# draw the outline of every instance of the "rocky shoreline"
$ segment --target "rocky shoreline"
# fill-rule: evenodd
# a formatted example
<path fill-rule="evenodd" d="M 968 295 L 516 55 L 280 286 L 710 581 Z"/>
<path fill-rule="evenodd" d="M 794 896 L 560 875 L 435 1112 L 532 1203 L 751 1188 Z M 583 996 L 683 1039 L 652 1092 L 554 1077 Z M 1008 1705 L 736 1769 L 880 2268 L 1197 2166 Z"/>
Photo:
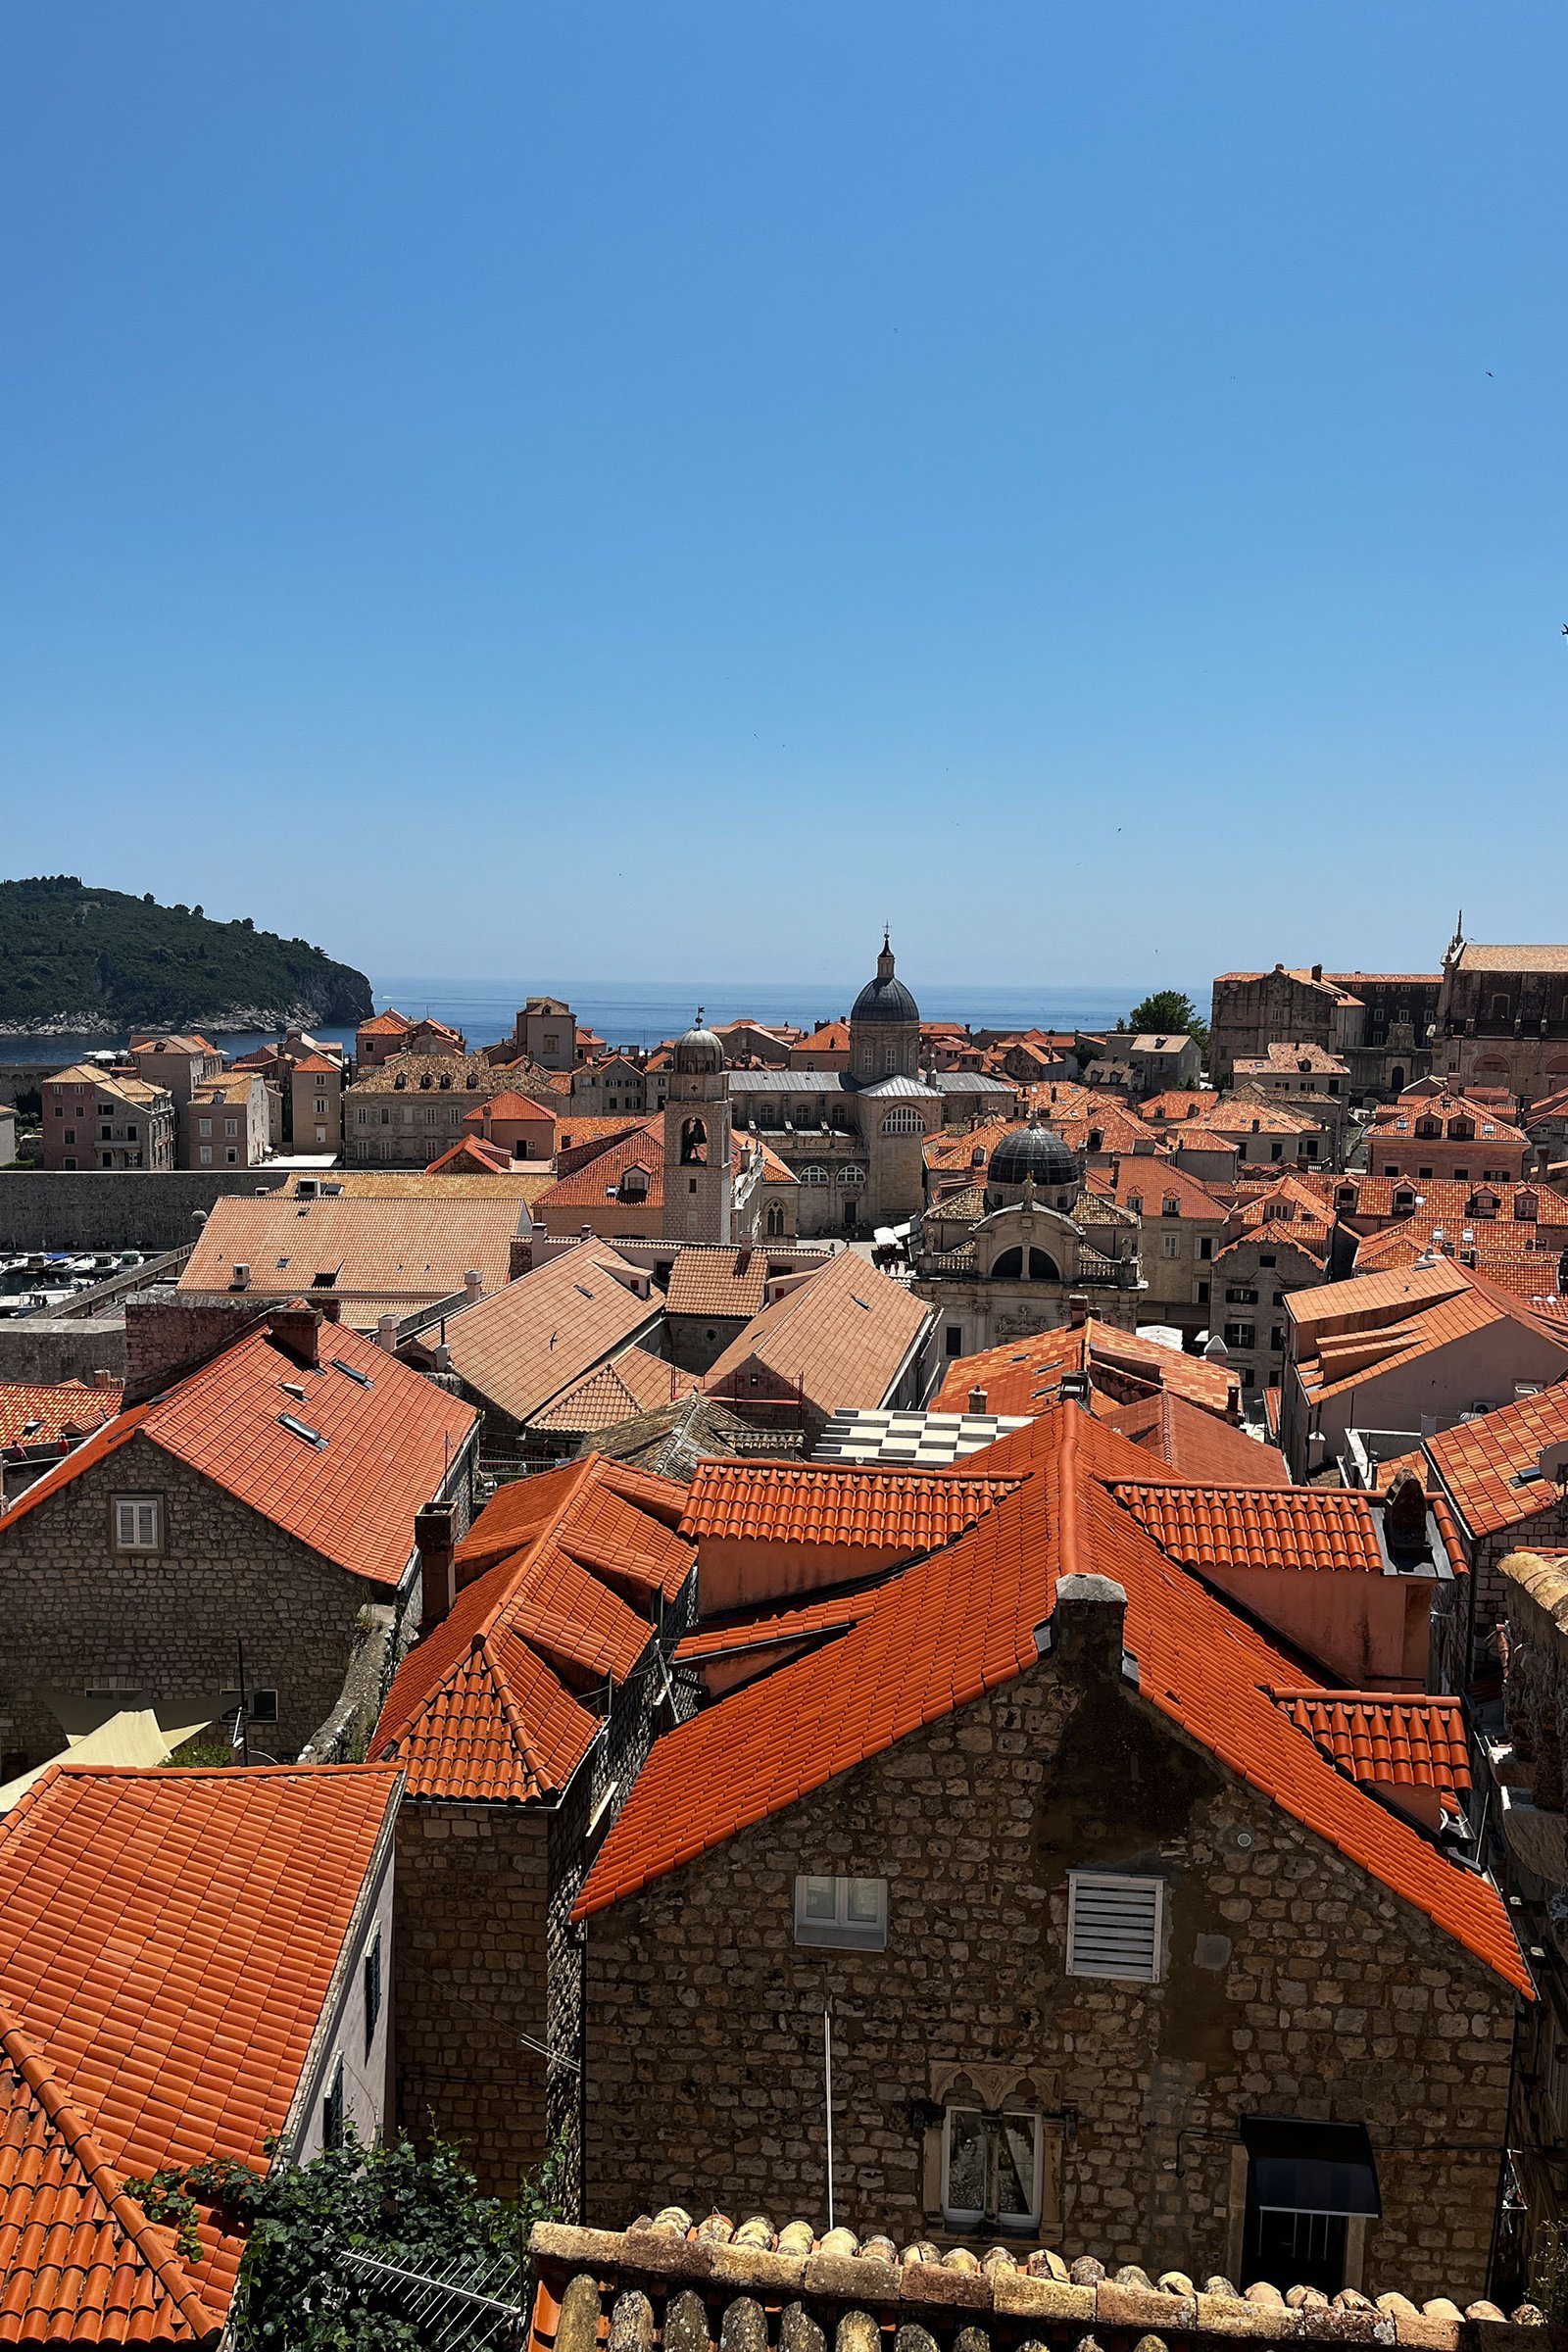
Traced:
<path fill-rule="evenodd" d="M 179 1014 L 160 1020 L 128 1021 L 98 1009 L 51 1014 L 44 1019 L 0 1020 L 0 1038 L 46 1038 L 56 1036 L 100 1036 L 113 1039 L 143 1028 L 174 1032 L 251 1032 L 280 1035 L 288 1029 L 331 1025 L 331 1015 L 318 1004 L 296 1004 L 280 1008 L 234 1005 Z"/>

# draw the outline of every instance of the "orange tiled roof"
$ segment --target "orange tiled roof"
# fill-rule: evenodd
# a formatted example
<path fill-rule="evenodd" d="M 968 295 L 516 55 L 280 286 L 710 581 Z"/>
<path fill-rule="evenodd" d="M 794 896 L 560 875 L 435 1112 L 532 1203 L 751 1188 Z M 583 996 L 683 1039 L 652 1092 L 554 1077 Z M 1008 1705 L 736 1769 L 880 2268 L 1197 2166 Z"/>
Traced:
<path fill-rule="evenodd" d="M 498 1118 L 528 1122 L 553 1122 L 558 1114 L 556 1109 L 543 1106 L 530 1097 L 512 1088 L 490 1098 L 466 1115 L 465 1124 L 481 1125 L 485 1120 Z"/>
<path fill-rule="evenodd" d="M 514 1164 L 509 1151 L 480 1135 L 466 1135 L 428 1164 L 426 1173 L 445 1175 L 466 1173 L 501 1173 L 509 1171 Z M 545 1171 L 541 1191 L 554 1181 L 553 1175 Z"/>
<path fill-rule="evenodd" d="M 290 1066 L 295 1073 L 343 1075 L 341 1061 L 318 1053 L 313 1053 L 302 1056 L 292 1062 Z"/>
<path fill-rule="evenodd" d="M 1341 1189 L 1349 1189 L 1355 1200 L 1341 1211 L 1348 1220 L 1372 1218 L 1383 1220 L 1410 1215 L 1409 1206 L 1396 1208 L 1396 1196 L 1413 1196 L 1422 1202 L 1417 1214 L 1426 1215 L 1450 1230 L 1478 1219 L 1470 1204 L 1480 1193 L 1497 1196 L 1497 1216 L 1482 1220 L 1494 1230 L 1517 1225 L 1523 1230 L 1568 1227 L 1568 1195 L 1543 1179 L 1465 1181 L 1354 1174 L 1332 1175 L 1302 1170 L 1296 1180 L 1318 1194 L 1326 1207 L 1332 1207 Z M 1514 1211 L 1520 1194 L 1536 1197 L 1538 1213 L 1536 1220 L 1519 1219 Z"/>
<path fill-rule="evenodd" d="M 1555 1311 L 1555 1302 L 1537 1305 L 1489 1281 L 1483 1274 L 1446 1260 L 1431 1268 L 1415 1267 L 1359 1277 L 1288 1296 L 1287 1311 L 1298 1328 L 1298 1368 L 1303 1389 L 1316 1397 L 1328 1396 L 1496 1324 L 1511 1321 L 1561 1348 L 1563 1368 L 1568 1369 L 1568 1321 Z"/>
<path fill-rule="evenodd" d="M 768 1277 L 768 1259 L 765 1249 L 685 1245 L 678 1250 L 671 1269 L 665 1302 L 668 1313 L 750 1319 L 761 1310 Z"/>
<path fill-rule="evenodd" d="M 416 1025 L 396 1010 L 389 1008 L 359 1023 L 358 1033 L 362 1035 L 386 1036 L 410 1034 Z"/>
<path fill-rule="evenodd" d="M 1522 1131 L 1496 1115 L 1489 1105 L 1472 1100 L 1460 1090 L 1444 1087 L 1436 1091 L 1411 1088 L 1394 1103 L 1377 1105 L 1367 1134 L 1370 1148 L 1389 1136 L 1409 1136 L 1412 1140 L 1437 1142 L 1459 1140 L 1446 1136 L 1447 1121 L 1456 1117 L 1468 1118 L 1475 1128 L 1474 1142 L 1496 1142 L 1521 1147 L 1528 1141 Z M 1416 1120 L 1431 1117 L 1442 1123 L 1444 1133 L 1426 1140 L 1416 1135 Z"/>
<path fill-rule="evenodd" d="M 318 1334 L 320 1369 L 308 1369 L 264 1327 L 253 1330 L 158 1397 L 122 1412 L 29 1486 L 0 1518 L 0 1570 L 7 1533 L 89 1468 L 138 1436 L 181 1461 L 347 1572 L 389 1588 L 399 1584 L 412 1554 L 414 1512 L 441 1491 L 449 1467 L 472 1432 L 477 1415 L 465 1404 L 350 1329 L 323 1323 Z M 325 1440 L 319 1448 L 281 1426 L 285 1412 Z M 307 1389 L 301 1400 L 283 1383 Z"/>
<path fill-rule="evenodd" d="M 712 1705 L 661 1739 L 600 1852 L 575 1909 L 582 1919 L 627 1896 L 983 1693 L 1038 1667 L 1036 1629 L 1053 1614 L 1058 1578 L 1087 1571 L 1115 1580 L 1127 1593 L 1127 1644 L 1140 1663 L 1140 1695 L 1236 1773 L 1528 1994 L 1531 1984 L 1499 1895 L 1490 1883 L 1455 1867 L 1415 1831 L 1337 1772 L 1310 1740 L 1289 1738 L 1268 1690 L 1299 1683 L 1299 1676 L 1257 1631 L 1169 1559 L 1108 1489 L 1140 1461 L 1137 1448 L 1068 1405 L 1002 1441 L 990 1456 L 1002 1473 L 1027 1472 L 1018 1489 L 951 1544 L 890 1577 L 856 1623 L 808 1654 Z"/>
<path fill-rule="evenodd" d="M 783 1603 L 768 1611 L 710 1625 L 684 1638 L 674 1652 L 676 1663 L 691 1664 L 727 1660 L 792 1645 L 825 1633 L 846 1629 L 868 1614 L 886 1584 L 885 1576 L 822 1597 L 808 1595 L 799 1602 Z"/>
<path fill-rule="evenodd" d="M 986 1389 L 988 1412 L 1039 1414 L 1054 1398 L 1062 1376 L 1099 1365 L 1170 1388 L 1210 1412 L 1224 1417 L 1236 1391 L 1236 1378 L 1224 1366 L 1127 1332 L 1090 1316 L 1082 1326 L 1062 1328 L 951 1361 L 930 1409 L 943 1412 L 967 1410 L 970 1392 L 977 1387 Z"/>
<path fill-rule="evenodd" d="M 603 1207 L 606 1200 L 616 1195 L 624 1179 L 635 1169 L 641 1169 L 647 1180 L 646 1191 L 626 1204 L 655 1211 L 664 1203 L 664 1153 L 662 1113 L 639 1120 L 629 1133 L 623 1133 L 586 1162 L 561 1178 L 539 1198 L 536 1207 L 542 1221 L 553 1210 L 580 1207 Z"/>
<path fill-rule="evenodd" d="M 1277 1705 L 1347 1775 L 1364 1787 L 1400 1786 L 1433 1788 L 1451 1805 L 1472 1786 L 1461 1701 L 1457 1697 L 1275 1687 L 1271 1693 Z"/>
<path fill-rule="evenodd" d="M 1168 1387 L 1128 1404 L 1104 1407 L 1095 1401 L 1096 1417 L 1161 1460 L 1181 1483 L 1213 1487 L 1289 1487 L 1293 1482 L 1279 1447 L 1259 1442 L 1212 1411 L 1204 1410 Z"/>
<path fill-rule="evenodd" d="M 696 1557 L 693 1546 L 674 1531 L 685 1490 L 596 1454 L 502 1490 L 458 1549 L 459 1572 L 471 1572 L 447 1618 L 410 1651 L 396 1675 L 372 1741 L 374 1756 L 407 1766 L 409 1792 L 417 1797 L 527 1803 L 563 1791 L 596 1737 L 601 1716 L 580 1692 L 584 1683 L 622 1682 L 635 1670 L 652 1638 L 649 1611 L 654 1595 L 675 1600 Z"/>
<path fill-rule="evenodd" d="M 1222 1196 L 1209 1183 L 1177 1166 L 1168 1155 L 1144 1153 L 1113 1162 L 1110 1168 L 1092 1168 L 1086 1172 L 1086 1188 L 1126 1206 L 1134 1197 L 1143 1200 L 1142 1217 L 1152 1225 L 1164 1219 L 1167 1201 L 1175 1202 L 1177 1217 L 1214 1225 L 1224 1218 L 1229 1199 L 1228 1187 Z"/>
<path fill-rule="evenodd" d="M 55 1386 L 7 1381 L 0 1384 L 0 1446 L 39 1446 L 89 1434 L 121 1410 L 122 1383 L 95 1385 L 70 1379 Z"/>
<path fill-rule="evenodd" d="M 1323 1487 L 1251 1489 L 1190 1487 L 1118 1483 L 1112 1492 L 1171 1558 L 1200 1573 L 1217 1567 L 1248 1570 L 1348 1571 L 1381 1576 L 1387 1567 L 1378 1536 L 1378 1511 L 1366 1495 Z"/>
<path fill-rule="evenodd" d="M 301 1200 L 296 1194 L 217 1200 L 176 1287 L 183 1294 L 231 1293 L 236 1263 L 250 1266 L 249 1289 L 260 1300 L 291 1297 L 312 1289 L 318 1273 L 328 1273 L 347 1312 L 369 1328 L 381 1310 L 402 1311 L 464 1295 L 466 1272 L 479 1271 L 486 1295 L 503 1290 L 511 1276 L 511 1243 L 518 1229 L 523 1204 L 519 1199 L 453 1197 L 444 1189 L 451 1180 L 437 1177 L 427 1194 L 408 1197 L 349 1193 Z"/>
<path fill-rule="evenodd" d="M 468 1387 L 516 1423 L 524 1424 L 657 1319 L 662 1308 L 658 1295 L 642 1295 L 647 1280 L 607 1243 L 590 1242 L 562 1252 L 478 1304 L 447 1319 L 446 1338 L 455 1370 Z"/>
<path fill-rule="evenodd" d="M 744 1400 L 753 1369 L 798 1390 L 808 1402 L 826 1411 L 849 1405 L 880 1406 L 935 1310 L 851 1251 L 842 1251 L 806 1282 L 783 1294 L 752 1320 L 711 1366 L 702 1382 L 706 1392 Z"/>
<path fill-rule="evenodd" d="M 1016 1481 L 956 1472 L 765 1465 L 722 1460 L 700 1463 L 691 1485 L 681 1528 L 690 1539 L 760 1541 L 815 1545 L 849 1545 L 860 1550 L 908 1554 L 944 1544 L 1012 1491 Z"/>
<path fill-rule="evenodd" d="M 1561 1499 L 1561 1491 L 1552 1479 L 1536 1476 L 1541 1449 L 1568 1440 L 1568 1381 L 1560 1381 L 1540 1393 L 1445 1431 L 1425 1442 L 1426 1455 L 1469 1534 L 1477 1539 L 1530 1517 Z"/>
<path fill-rule="evenodd" d="M 397 1798 L 398 1775 L 384 1766 L 133 1772 L 53 1765 L 0 1823 L 0 2341 L 40 2344 L 211 2342 L 232 2296 L 242 2245 L 210 2207 L 200 2214 L 200 2257 L 187 2262 L 124 2192 L 124 2180 L 220 2156 L 265 2171 L 267 2135 L 283 2128 L 368 1876 Z"/>
<path fill-rule="evenodd" d="M 695 1376 L 636 1344 L 612 1360 L 588 1372 L 534 1417 L 531 1426 L 539 1430 L 585 1434 L 613 1428 L 634 1416 L 692 1394 L 701 1385 Z"/>

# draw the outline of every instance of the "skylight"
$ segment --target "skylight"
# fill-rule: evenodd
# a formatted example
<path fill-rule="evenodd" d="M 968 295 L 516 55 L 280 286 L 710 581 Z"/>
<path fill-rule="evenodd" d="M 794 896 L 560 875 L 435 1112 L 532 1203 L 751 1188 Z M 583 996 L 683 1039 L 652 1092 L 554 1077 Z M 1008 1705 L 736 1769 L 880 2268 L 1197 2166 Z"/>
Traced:
<path fill-rule="evenodd" d="M 278 1416 L 279 1425 L 290 1433 L 319 1450 L 325 1450 L 326 1441 L 321 1434 L 293 1414 L 286 1412 Z"/>
<path fill-rule="evenodd" d="M 333 1367 L 367 1390 L 373 1387 L 373 1379 L 368 1375 L 340 1357 L 334 1356 L 331 1360 Z"/>

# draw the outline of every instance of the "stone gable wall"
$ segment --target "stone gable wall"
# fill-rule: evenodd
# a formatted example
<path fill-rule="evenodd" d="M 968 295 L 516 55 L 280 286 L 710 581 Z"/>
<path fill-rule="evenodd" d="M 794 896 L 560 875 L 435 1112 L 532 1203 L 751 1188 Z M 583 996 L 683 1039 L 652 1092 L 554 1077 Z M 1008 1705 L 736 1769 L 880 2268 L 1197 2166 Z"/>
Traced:
<path fill-rule="evenodd" d="M 675 2198 L 696 2212 L 823 2214 L 822 2005 L 833 1997 L 837 2215 L 861 2233 L 884 2227 L 903 2242 L 940 2229 L 940 2136 L 911 2107 L 967 2085 L 987 2107 L 1012 2100 L 1048 2115 L 1044 2241 L 1107 2262 L 1226 2274 L 1241 2256 L 1237 2117 L 1253 2112 L 1365 2122 L 1377 2152 L 1385 2218 L 1367 2226 L 1365 2276 L 1413 2295 L 1483 2291 L 1507 2100 L 1514 1994 L 1474 1957 L 1180 1736 L 1107 1670 L 1068 1669 L 1062 1647 L 1038 1669 L 898 1745 L 588 1923 L 588 2219 L 615 2228 Z M 1064 1974 L 1068 1870 L 1079 1866 L 1154 1874 L 1166 1886 L 1162 1980 L 1152 1987 Z M 889 1879 L 886 1953 L 807 1950 L 793 1940 L 793 1876 L 820 1871 Z"/>
<path fill-rule="evenodd" d="M 236 1684 L 236 1638 L 243 1637 L 248 1686 L 278 1690 L 279 1722 L 254 1731 L 255 1743 L 288 1761 L 330 1711 L 342 1687 L 363 1606 L 390 1595 L 323 1561 L 284 1532 L 138 1435 L 64 1487 L 55 1497 L 13 1524 L 0 1523 L 0 1747 L 18 1771 L 57 1753 L 64 1741 L 58 1721 L 36 1692 L 48 1684 L 75 1690 L 126 1689 L 174 1693 L 214 1691 Z M 164 1549 L 153 1556 L 115 1552 L 111 1503 L 120 1494 L 156 1495 L 164 1503 Z"/>

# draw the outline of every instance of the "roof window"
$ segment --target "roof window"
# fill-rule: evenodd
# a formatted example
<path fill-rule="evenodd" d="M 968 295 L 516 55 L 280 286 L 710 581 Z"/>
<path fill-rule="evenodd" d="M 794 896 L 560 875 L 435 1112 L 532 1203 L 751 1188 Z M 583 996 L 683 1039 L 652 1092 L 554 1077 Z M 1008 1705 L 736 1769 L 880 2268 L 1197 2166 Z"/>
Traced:
<path fill-rule="evenodd" d="M 371 1377 L 360 1369 L 340 1357 L 334 1356 L 331 1360 L 332 1366 L 366 1390 L 371 1389 L 374 1385 Z"/>
<path fill-rule="evenodd" d="M 307 1423 L 291 1413 L 286 1412 L 278 1416 L 278 1423 L 286 1430 L 318 1450 L 325 1450 L 327 1441 L 323 1436 Z"/>

